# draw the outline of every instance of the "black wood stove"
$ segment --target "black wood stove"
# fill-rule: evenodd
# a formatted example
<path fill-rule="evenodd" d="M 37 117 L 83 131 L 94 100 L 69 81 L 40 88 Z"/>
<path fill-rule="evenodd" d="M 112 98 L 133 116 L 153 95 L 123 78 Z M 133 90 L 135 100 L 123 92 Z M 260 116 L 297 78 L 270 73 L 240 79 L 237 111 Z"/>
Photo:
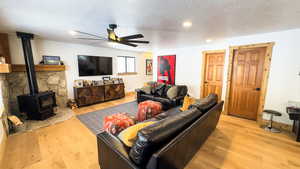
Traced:
<path fill-rule="evenodd" d="M 21 38 L 24 55 L 25 60 L 29 86 L 30 93 L 28 94 L 18 96 L 18 103 L 20 112 L 22 112 L 26 113 L 29 119 L 34 120 L 43 120 L 48 118 L 54 115 L 54 110 L 53 110 L 57 105 L 56 103 L 55 92 L 52 91 L 40 92 L 39 91 L 37 82 L 35 69 L 33 57 L 31 45 L 31 41 L 34 37 L 34 35 L 29 33 L 17 32 L 17 37 Z"/>

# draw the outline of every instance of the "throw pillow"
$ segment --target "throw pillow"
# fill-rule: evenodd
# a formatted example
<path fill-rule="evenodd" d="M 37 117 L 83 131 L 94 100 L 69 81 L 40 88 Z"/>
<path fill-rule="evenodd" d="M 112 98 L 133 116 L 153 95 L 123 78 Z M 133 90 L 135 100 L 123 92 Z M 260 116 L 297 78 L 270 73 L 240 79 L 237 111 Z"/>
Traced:
<path fill-rule="evenodd" d="M 145 122 L 139 123 L 133 126 L 129 127 L 121 132 L 118 136 L 118 137 L 126 146 L 131 147 L 132 147 L 136 139 L 138 131 L 146 127 L 155 123 L 157 121 L 147 121 L 149 122 Z"/>
<path fill-rule="evenodd" d="M 184 97 L 184 100 L 183 105 L 180 109 L 181 111 L 185 111 L 188 110 L 189 106 L 195 103 L 196 100 L 193 98 L 187 95 L 187 96 Z"/>
<path fill-rule="evenodd" d="M 173 99 L 177 97 L 178 93 L 178 87 L 176 86 L 174 86 L 170 88 L 167 92 L 167 96 L 169 99 Z"/>
<path fill-rule="evenodd" d="M 159 84 L 157 85 L 159 86 L 155 87 L 154 92 L 154 96 L 162 97 L 163 96 L 164 88 L 165 88 L 165 84 Z"/>
<path fill-rule="evenodd" d="M 151 94 L 152 87 L 150 86 L 145 86 L 140 89 L 141 90 L 147 94 Z"/>
<path fill-rule="evenodd" d="M 167 93 L 168 91 L 172 86 L 173 85 L 166 84 L 163 92 L 163 97 L 167 97 Z"/>

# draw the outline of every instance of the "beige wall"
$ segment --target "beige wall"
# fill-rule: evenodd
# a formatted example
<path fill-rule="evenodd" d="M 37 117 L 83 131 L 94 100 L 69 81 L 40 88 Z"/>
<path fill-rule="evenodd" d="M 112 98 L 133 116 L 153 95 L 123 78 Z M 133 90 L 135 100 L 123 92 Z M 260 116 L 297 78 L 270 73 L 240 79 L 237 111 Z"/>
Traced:
<path fill-rule="evenodd" d="M 78 55 L 107 56 L 113 58 L 113 76 L 117 77 L 117 61 L 116 56 L 136 56 L 137 70 L 138 75 L 130 75 L 118 76 L 122 77 L 125 83 L 125 91 L 128 92 L 134 91 L 135 89 L 140 87 L 147 81 L 152 80 L 152 76 L 146 76 L 145 57 L 142 52 L 136 52 L 123 50 L 119 50 L 111 48 L 96 47 L 92 46 L 76 44 L 60 42 L 38 39 L 32 40 L 32 45 L 35 63 L 38 64 L 41 60 L 43 55 L 49 55 L 60 56 L 64 62 L 67 68 L 66 73 L 68 96 L 69 98 L 73 98 L 73 84 L 74 80 L 80 79 L 91 80 L 99 80 L 103 77 L 99 76 L 79 77 L 78 73 L 77 56 Z M 15 35 L 10 35 L 9 38 L 10 47 L 12 59 L 12 64 L 24 64 L 24 60 L 20 41 Z"/>
<path fill-rule="evenodd" d="M 292 124 L 285 109 L 289 101 L 300 101 L 300 78 L 299 74 L 300 70 L 300 58 L 299 53 L 300 33 L 300 29 L 295 30 L 292 30 L 247 36 L 230 38 L 200 46 L 185 48 L 158 50 L 154 52 L 154 72 L 156 72 L 157 63 L 155 57 L 161 55 L 176 54 L 176 84 L 186 84 L 189 88 L 189 92 L 192 96 L 199 97 L 200 93 L 202 61 L 202 52 L 206 50 L 215 50 L 226 49 L 226 51 L 223 87 L 223 94 L 222 98 L 225 99 L 227 80 L 227 73 L 229 58 L 229 47 L 232 46 L 252 44 L 258 43 L 275 42 L 271 64 L 270 73 L 265 105 L 265 109 L 273 109 L 282 112 L 282 117 L 275 117 L 275 121 L 288 124 Z M 156 79 L 156 73 L 154 73 L 154 79 Z M 265 116 L 264 116 L 266 118 L 270 118 Z"/>

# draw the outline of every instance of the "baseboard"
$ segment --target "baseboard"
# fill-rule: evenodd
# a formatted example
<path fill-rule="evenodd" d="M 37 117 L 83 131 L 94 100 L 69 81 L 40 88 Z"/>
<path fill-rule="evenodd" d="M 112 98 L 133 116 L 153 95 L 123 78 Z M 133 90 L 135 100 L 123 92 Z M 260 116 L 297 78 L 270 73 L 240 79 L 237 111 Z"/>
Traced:
<path fill-rule="evenodd" d="M 125 96 L 133 96 L 137 93 L 134 91 L 129 92 L 125 93 Z"/>
<path fill-rule="evenodd" d="M 274 128 L 279 128 L 277 129 L 284 130 L 290 132 L 292 131 L 292 125 L 282 123 L 273 121 L 273 124 Z M 261 125 L 261 126 L 265 126 L 269 124 L 269 121 L 268 120 L 264 120 L 263 118 Z"/>

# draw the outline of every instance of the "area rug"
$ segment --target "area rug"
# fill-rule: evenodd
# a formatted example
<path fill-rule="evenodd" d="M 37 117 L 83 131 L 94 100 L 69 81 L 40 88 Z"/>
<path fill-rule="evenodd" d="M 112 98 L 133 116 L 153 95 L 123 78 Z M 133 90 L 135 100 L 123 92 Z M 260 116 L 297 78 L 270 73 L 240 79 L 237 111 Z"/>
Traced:
<path fill-rule="evenodd" d="M 96 135 L 103 131 L 103 121 L 104 117 L 117 113 L 121 113 L 124 112 L 135 116 L 138 110 L 138 103 L 135 101 L 131 102 L 130 102 L 122 104 L 112 107 L 100 110 L 94 112 L 90 112 L 82 115 L 78 115 L 76 116 L 90 131 Z M 175 108 L 168 110 L 167 113 L 175 113 L 179 111 L 179 108 Z"/>

